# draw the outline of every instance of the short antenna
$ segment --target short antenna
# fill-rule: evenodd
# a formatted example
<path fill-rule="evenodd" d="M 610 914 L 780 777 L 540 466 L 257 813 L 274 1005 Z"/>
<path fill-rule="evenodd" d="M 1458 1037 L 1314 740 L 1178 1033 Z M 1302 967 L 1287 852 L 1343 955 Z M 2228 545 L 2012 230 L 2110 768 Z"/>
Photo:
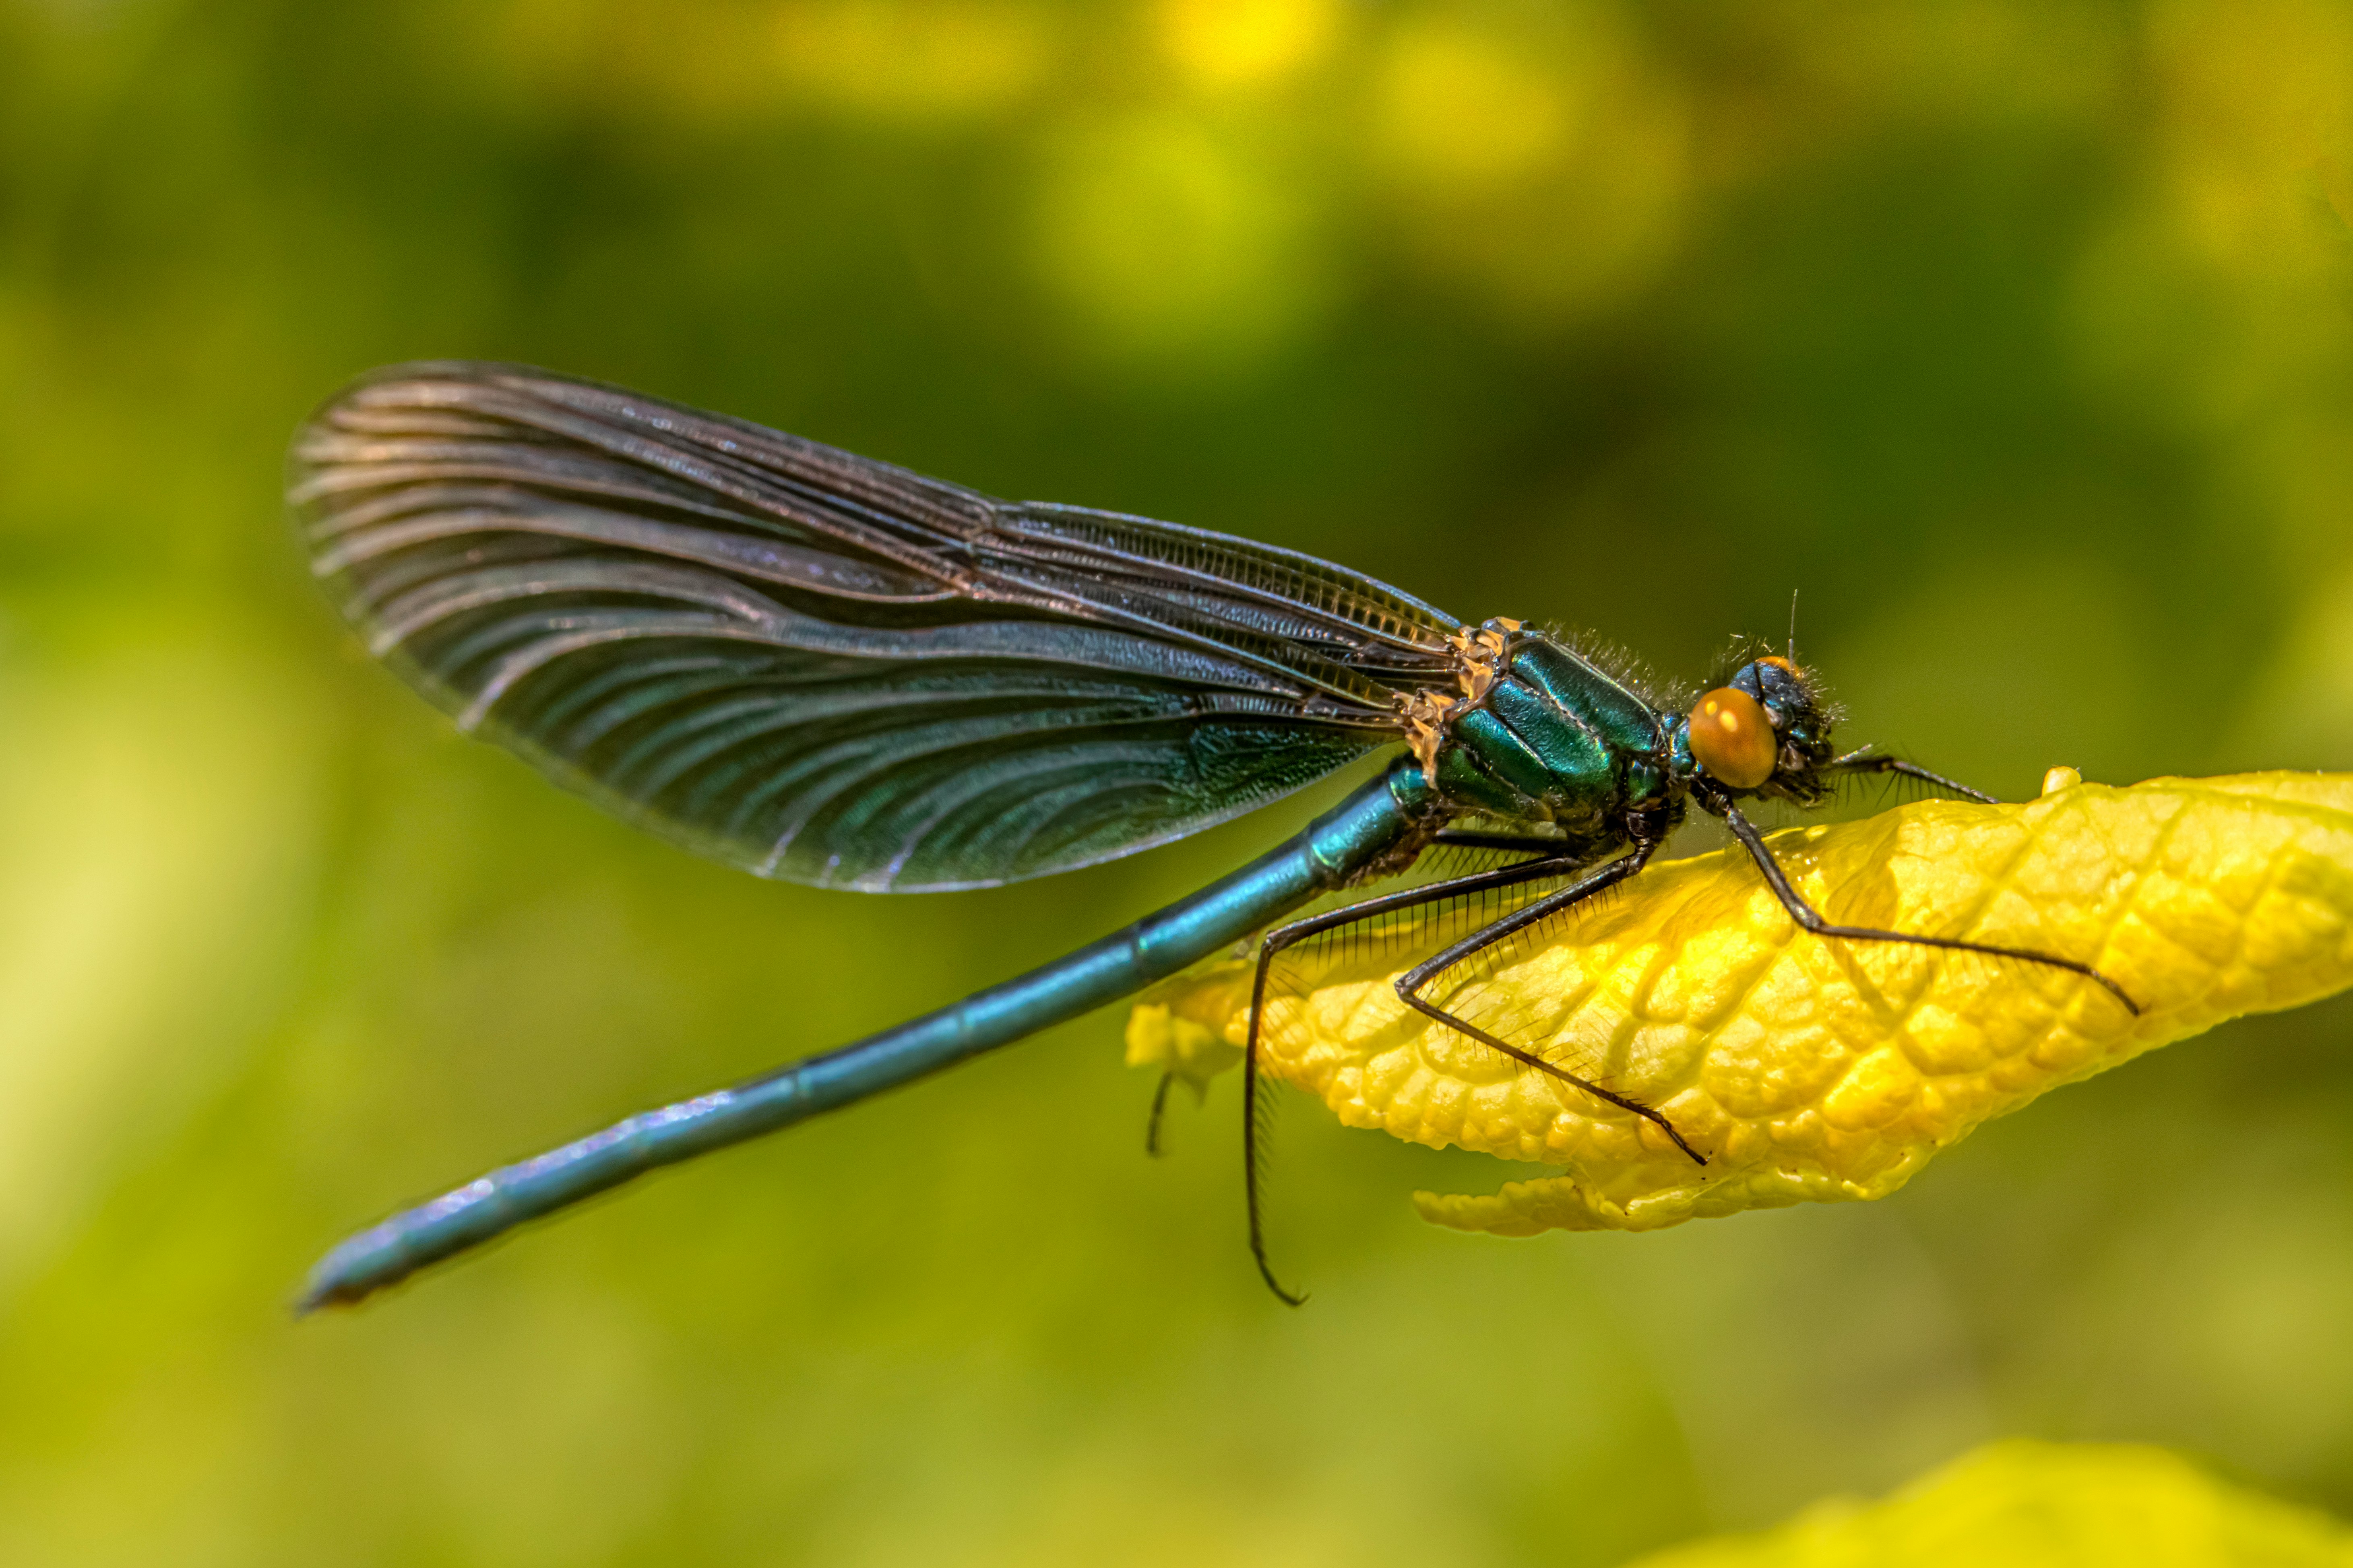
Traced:
<path fill-rule="evenodd" d="M 1799 590 L 1793 588 L 1789 621 L 1788 658 L 1792 666 L 1796 666 L 1795 652 L 1795 628 L 1797 615 Z"/>

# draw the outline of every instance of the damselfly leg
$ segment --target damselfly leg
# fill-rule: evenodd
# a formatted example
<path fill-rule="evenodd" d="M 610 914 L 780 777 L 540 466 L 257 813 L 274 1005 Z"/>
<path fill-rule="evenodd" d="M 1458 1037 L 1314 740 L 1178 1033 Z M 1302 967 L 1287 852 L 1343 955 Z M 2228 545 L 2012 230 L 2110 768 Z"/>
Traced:
<path fill-rule="evenodd" d="M 1161 1137 L 1168 1095 L 1176 1075 L 1172 1071 L 1164 1071 L 1155 1090 L 1148 1115 L 1145 1142 L 1146 1156 L 1159 1158 L 1166 1152 Z"/>
<path fill-rule="evenodd" d="M 1873 748 L 1865 747 L 1833 759 L 1823 770 L 1827 773 L 1852 775 L 1894 775 L 1917 780 L 1982 804 L 1999 804 L 1995 796 L 1895 757 L 1876 752 Z"/>
<path fill-rule="evenodd" d="M 1583 846 L 1541 837 L 1445 829 L 1434 836 L 1432 847 L 1528 854 L 1532 860 L 1432 882 L 1395 894 L 1351 904 L 1276 928 L 1261 937 L 1254 972 L 1246 1062 L 1254 1068 L 1259 1025 L 1271 963 L 1282 952 L 1299 942 L 1375 918 L 1459 895 L 1505 888 L 1567 872 L 1558 868 L 1529 869 L 1540 863 L 1577 858 L 1586 852 Z M 1155 1089 L 1147 1119 L 1145 1147 L 1147 1156 L 1157 1157 L 1166 1152 L 1162 1141 L 1167 1099 L 1176 1074 L 1165 1071 Z"/>
<path fill-rule="evenodd" d="M 1518 1061 L 1651 1122 L 1696 1164 L 1706 1163 L 1663 1115 L 1639 1101 L 1615 1092 L 1507 1041 L 1426 1000 L 1419 994 L 1430 981 L 1487 948 L 1540 922 L 1567 911 L 1639 873 L 1657 848 L 1654 842 L 1638 840 L 1628 854 L 1606 864 L 1582 879 L 1482 928 L 1400 976 L 1394 986 L 1407 1005 Z"/>
<path fill-rule="evenodd" d="M 1712 792 L 1697 793 L 1704 808 L 1722 818 L 1750 855 L 1778 899 L 1799 926 L 1818 937 L 1899 943 L 1971 952 L 2059 969 L 2095 982 L 2114 996 L 2136 1017 L 2141 1009 L 2122 986 L 2090 964 L 2047 952 L 1957 938 L 1909 933 L 1831 922 L 1796 890 L 1760 834 L 1727 796 Z"/>
<path fill-rule="evenodd" d="M 1265 1283 L 1284 1303 L 1300 1306 L 1306 1298 L 1285 1288 L 1275 1277 L 1267 1255 L 1263 1232 L 1258 1060 L 1269 978 L 1275 957 L 1298 942 L 1377 918 L 1468 894 L 1495 890 L 1573 874 L 1587 863 L 1588 846 L 1539 837 L 1447 831 L 1438 835 L 1436 843 L 1460 847 L 1530 852 L 1535 858 L 1513 865 L 1447 879 L 1336 909 L 1278 927 L 1261 938 L 1254 971 L 1243 1061 L 1243 1120 L 1246 1200 L 1250 1252 Z"/>
<path fill-rule="evenodd" d="M 1294 1306 L 1304 1300 L 1278 1281 L 1266 1254 L 1262 1220 L 1257 1061 L 1268 980 L 1274 956 L 1302 940 L 1346 927 L 1379 915 L 1472 893 L 1572 875 L 1590 865 L 1589 852 L 1563 848 L 1555 841 L 1501 835 L 1447 833 L 1440 841 L 1467 847 L 1537 851 L 1537 859 L 1450 879 L 1311 917 L 1270 932 L 1261 946 L 1254 977 L 1244 1063 L 1244 1134 L 1246 1195 L 1251 1253 L 1265 1282 L 1279 1298 Z M 1512 1044 L 1421 998 L 1419 992 L 1438 975 L 1494 943 L 1585 902 L 1640 872 L 1654 852 L 1657 844 L 1641 840 L 1630 852 L 1516 910 L 1490 922 L 1401 976 L 1394 985 L 1406 1005 L 1477 1042 L 1655 1124 L 1694 1163 L 1705 1163 L 1666 1118 L 1641 1102 L 1607 1089 Z"/>

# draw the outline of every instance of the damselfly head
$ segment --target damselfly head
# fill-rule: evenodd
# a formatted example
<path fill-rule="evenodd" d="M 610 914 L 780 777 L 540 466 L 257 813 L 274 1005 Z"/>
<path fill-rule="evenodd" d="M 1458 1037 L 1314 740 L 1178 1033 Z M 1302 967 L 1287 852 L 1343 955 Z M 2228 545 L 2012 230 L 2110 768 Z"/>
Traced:
<path fill-rule="evenodd" d="M 1810 805 L 1825 793 L 1820 770 L 1831 758 L 1830 731 L 1833 716 L 1820 698 L 1808 673 L 1785 656 L 1770 655 L 1745 663 L 1725 685 L 1703 694 L 1684 720 L 1689 756 L 1713 779 L 1730 789 L 1760 791 Z"/>

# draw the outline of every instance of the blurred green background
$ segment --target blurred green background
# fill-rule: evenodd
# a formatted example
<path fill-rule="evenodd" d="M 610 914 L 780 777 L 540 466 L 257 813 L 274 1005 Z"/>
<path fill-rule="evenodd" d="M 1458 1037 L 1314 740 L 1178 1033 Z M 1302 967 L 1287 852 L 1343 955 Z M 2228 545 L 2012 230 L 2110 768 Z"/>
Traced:
<path fill-rule="evenodd" d="M 284 1303 L 314 1254 L 355 1223 L 628 1110 L 858 1036 L 1053 955 L 1236 865 L 1316 806 L 1306 799 L 1134 860 L 997 892 L 887 900 L 756 883 L 640 837 L 472 742 L 366 661 L 304 575 L 277 499 L 287 433 L 348 374 L 412 356 L 517 358 L 746 416 L 1002 493 L 1127 509 L 1335 556 L 1472 619 L 1500 613 L 1585 625 L 1694 676 L 1734 632 L 1798 631 L 1869 738 L 2015 796 L 2062 761 L 2102 780 L 2353 760 L 2353 11 L 2316 0 L 1935 5 L 1181 0 L 1061 5 L 934 0 L 424 0 L 372 6 L 156 0 L 0 0 L 0 1560 L 14 1564 L 1604 1563 L 1707 1530 L 1767 1523 L 1825 1491 L 1881 1489 L 1996 1434 L 2160 1441 L 2280 1494 L 2353 1512 L 2353 1005 L 2241 1023 L 1993 1125 L 1883 1205 L 1759 1214 L 1658 1235 L 1476 1239 L 1422 1227 L 1409 1189 L 1490 1190 L 1502 1168 L 1286 1116 L 1279 1176 L 1296 1313 L 1261 1289 L 1243 1253 L 1230 1080 L 1154 1163 L 1113 1010 L 887 1100 L 671 1175 L 354 1314 L 290 1324 Z"/>

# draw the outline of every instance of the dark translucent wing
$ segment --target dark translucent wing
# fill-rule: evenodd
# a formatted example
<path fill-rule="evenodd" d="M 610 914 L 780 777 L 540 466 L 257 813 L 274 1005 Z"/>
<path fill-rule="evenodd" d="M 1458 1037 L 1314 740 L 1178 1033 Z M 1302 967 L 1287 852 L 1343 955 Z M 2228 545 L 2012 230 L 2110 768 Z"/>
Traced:
<path fill-rule="evenodd" d="M 321 576 L 375 651 L 458 719 L 624 816 L 757 873 L 824 885 L 904 890 L 983 885 L 1089 864 L 1176 837 L 1261 805 L 1397 738 L 1392 694 L 1449 678 L 1451 619 L 1395 590 L 1314 559 L 1223 536 L 1082 509 L 1008 503 L 779 433 L 608 388 L 512 367 L 456 363 L 400 366 L 351 387 L 298 436 L 289 491 Z"/>

